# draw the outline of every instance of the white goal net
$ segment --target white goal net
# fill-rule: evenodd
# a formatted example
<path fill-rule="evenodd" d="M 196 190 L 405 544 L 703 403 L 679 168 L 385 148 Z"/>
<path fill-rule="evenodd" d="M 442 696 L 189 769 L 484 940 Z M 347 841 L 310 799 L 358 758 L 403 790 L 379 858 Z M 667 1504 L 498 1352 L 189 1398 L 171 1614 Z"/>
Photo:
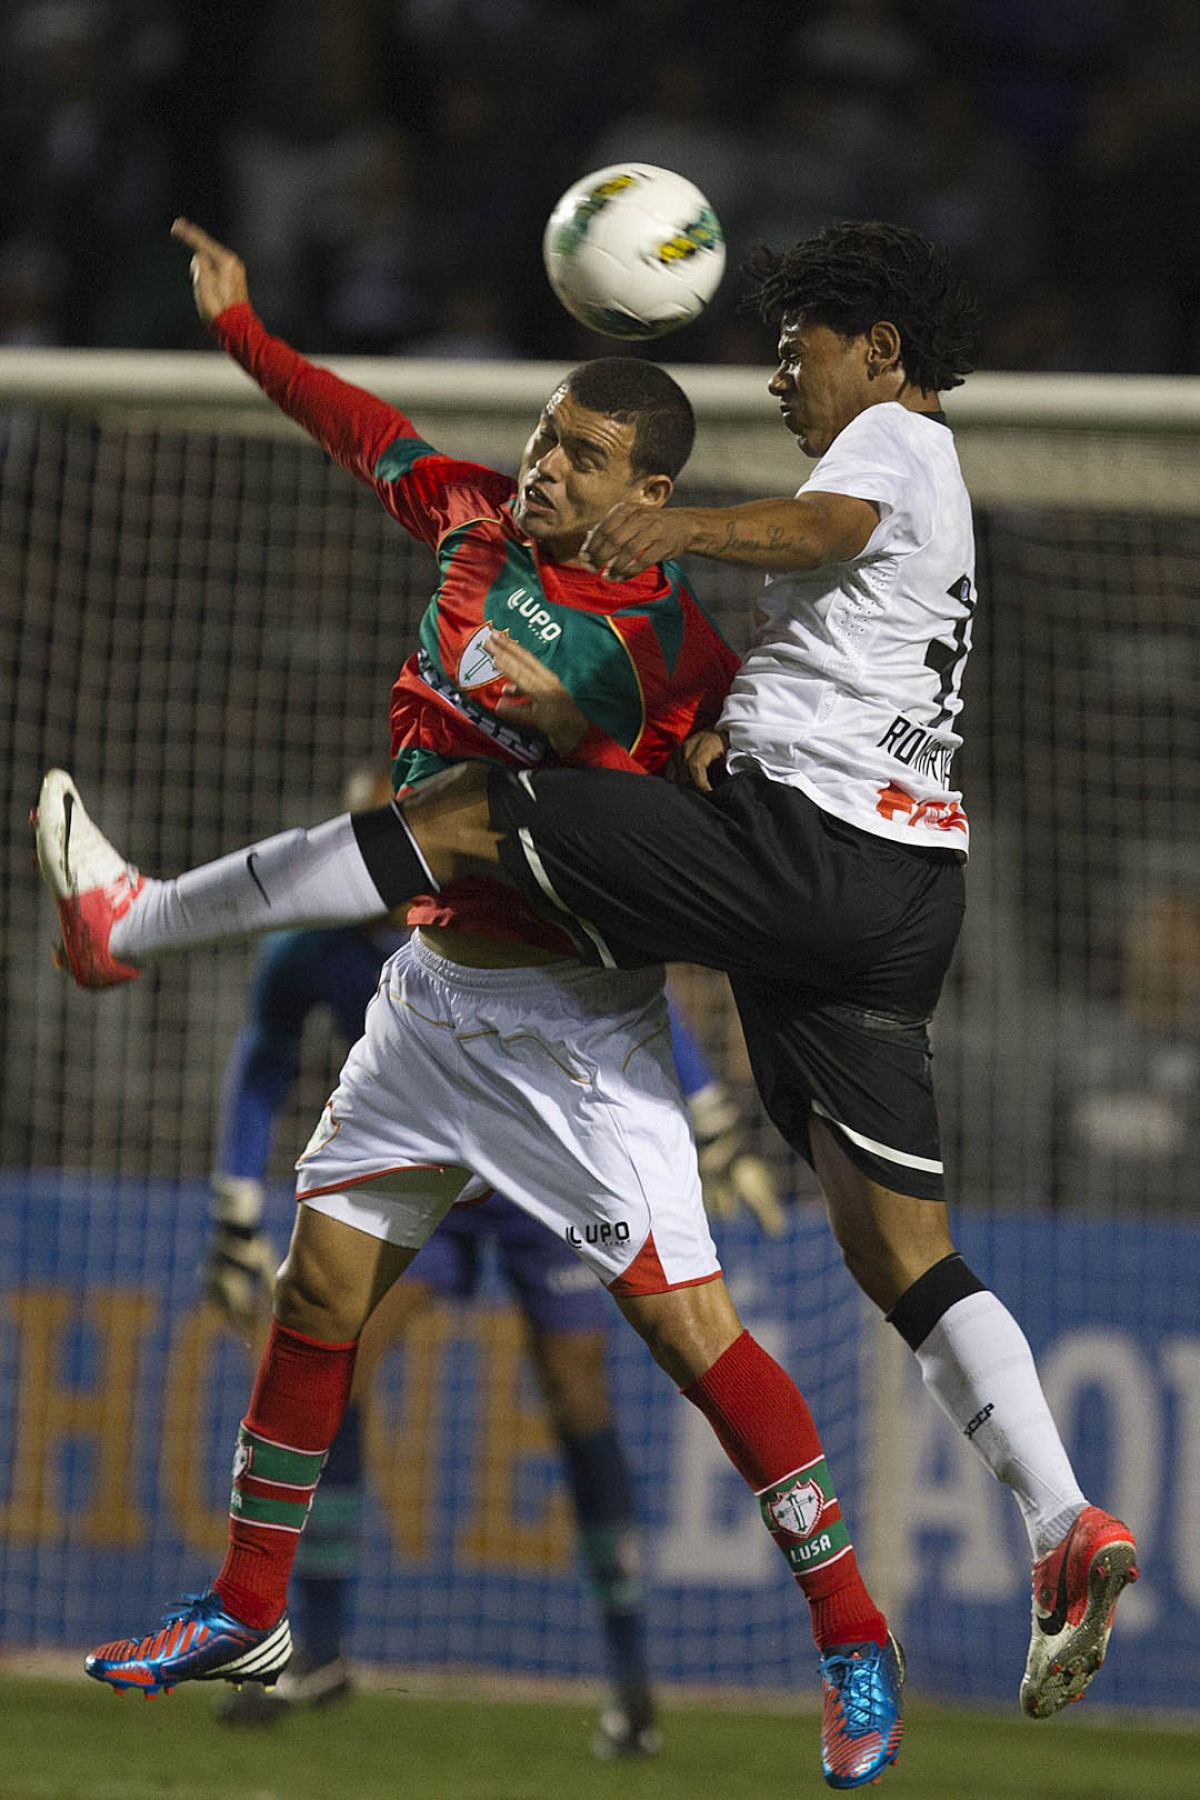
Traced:
<path fill-rule="evenodd" d="M 2 911 L 6 1021 L 0 1112 L 0 1168 L 13 1194 L 6 1227 L 21 1295 L 45 1281 L 82 1295 L 93 1278 L 130 1292 L 159 1283 L 192 1304 L 203 1200 L 222 1065 L 243 1015 L 251 946 L 183 957 L 114 996 L 81 997 L 50 967 L 53 916 L 30 868 L 26 818 L 46 766 L 70 767 L 103 829 L 146 870 L 169 873 L 272 831 L 336 812 L 349 768 L 387 755 L 387 695 L 428 598 L 432 564 L 365 492 L 282 419 L 222 357 L 0 352 L 0 630 L 7 681 L 0 719 L 8 833 Z M 962 783 L 974 833 L 967 926 L 936 1033 L 951 1190 L 967 1218 L 975 1212 L 1163 1222 L 1191 1207 L 1200 1130 L 1196 1093 L 1200 958 L 1197 641 L 1200 558 L 1200 397 L 1187 382 L 979 377 L 947 402 L 978 511 L 981 604 L 967 685 Z M 562 369 L 395 362 L 334 366 L 405 408 L 437 446 L 509 468 Z M 879 1410 L 859 1403 L 858 1316 L 833 1255 L 784 1276 L 789 1298 L 776 1304 L 747 1233 L 742 1290 L 771 1319 L 809 1321 L 829 1353 L 805 1382 L 850 1489 L 869 1483 Z M 732 500 L 793 489 L 804 471 L 757 370 L 679 370 L 700 417 L 697 453 L 678 491 L 683 500 Z M 49 1514 L 13 1493 L 3 1502 L 14 1637 L 81 1630 L 96 1597 L 47 1553 Z M 680 1676 L 731 1681 L 780 1677 L 779 1646 L 740 1595 L 714 1633 L 683 1587 L 672 1613 Z M 695 980 L 686 993 L 707 1048 L 741 1090 L 784 1186 L 813 1190 L 757 1115 L 719 981 Z M 280 1189 L 335 1073 L 341 1047 L 317 1031 L 277 1142 Z M 754 576 L 698 563 L 695 586 L 735 648 L 745 646 Z M 526 1666 L 588 1668 L 586 1611 L 557 1599 Z M 35 1247 L 37 1194 L 70 1195 L 82 1247 L 65 1277 Z M 87 1457 L 37 1488 L 68 1545 L 85 1544 Z M 0 1424 L 19 1437 L 28 1334 L 11 1307 Z M 95 1323 L 44 1341 L 80 1383 L 98 1352 Z M 509 1606 L 473 1579 L 494 1619 L 459 1618 L 459 1638 L 483 1657 Z M 389 1636 L 379 1600 L 373 1651 L 419 1658 L 421 1642 Z M 660 1524 L 672 1581 L 685 1561 L 679 1519 Z M 219 1520 L 226 1453 L 218 1431 L 208 1513 Z M 654 1463 L 659 1427 L 633 1423 L 634 1458 Z M 36 1441 L 52 1461 L 71 1410 Z M 107 1195 L 88 1224 L 88 1181 Z M 125 1424 L 122 1444 L 135 1453 L 142 1427 Z M 113 1197 L 141 1193 L 144 1215 Z"/>

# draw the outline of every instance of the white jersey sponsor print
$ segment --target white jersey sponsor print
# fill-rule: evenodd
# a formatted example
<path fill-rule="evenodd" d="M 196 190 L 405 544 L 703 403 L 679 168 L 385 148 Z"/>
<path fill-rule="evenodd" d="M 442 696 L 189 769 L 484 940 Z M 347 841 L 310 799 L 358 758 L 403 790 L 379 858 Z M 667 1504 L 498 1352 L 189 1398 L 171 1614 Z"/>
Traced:
<path fill-rule="evenodd" d="M 758 767 L 774 780 L 803 789 L 819 805 L 856 826 L 885 837 L 967 852 L 968 826 L 951 770 L 960 735 L 961 689 L 976 601 L 972 515 L 952 433 L 939 416 L 920 415 L 892 401 L 867 408 L 840 433 L 800 491 L 831 492 L 873 501 L 881 520 L 863 552 L 849 562 L 766 578 L 757 638 L 734 681 L 720 721 L 730 734 L 730 771 Z"/>

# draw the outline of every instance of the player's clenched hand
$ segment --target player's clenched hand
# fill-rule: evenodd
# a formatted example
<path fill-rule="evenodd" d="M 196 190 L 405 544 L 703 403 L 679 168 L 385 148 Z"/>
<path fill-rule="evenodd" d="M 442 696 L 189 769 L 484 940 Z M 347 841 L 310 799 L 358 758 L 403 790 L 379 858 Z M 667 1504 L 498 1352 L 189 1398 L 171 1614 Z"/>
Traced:
<path fill-rule="evenodd" d="M 728 747 L 728 734 L 722 731 L 706 730 L 692 735 L 685 740 L 675 753 L 673 761 L 673 775 L 683 785 L 689 785 L 701 792 L 712 792 L 712 776 L 717 773 Z"/>
<path fill-rule="evenodd" d="M 196 307 L 202 320 L 207 324 L 228 307 L 249 300 L 245 266 L 237 255 L 187 219 L 177 218 L 171 227 L 171 236 L 193 251 L 190 270 Z"/>
<path fill-rule="evenodd" d="M 662 509 L 622 500 L 589 532 L 580 553 L 587 566 L 611 580 L 626 580 L 668 557 L 677 557 L 689 548 L 692 524 L 689 508 Z"/>
<path fill-rule="evenodd" d="M 576 748 L 588 730 L 589 721 L 558 677 L 532 653 L 503 633 L 492 631 L 484 646 L 507 682 L 493 711 L 505 722 L 537 731 L 547 738 L 558 755 L 564 758 Z"/>

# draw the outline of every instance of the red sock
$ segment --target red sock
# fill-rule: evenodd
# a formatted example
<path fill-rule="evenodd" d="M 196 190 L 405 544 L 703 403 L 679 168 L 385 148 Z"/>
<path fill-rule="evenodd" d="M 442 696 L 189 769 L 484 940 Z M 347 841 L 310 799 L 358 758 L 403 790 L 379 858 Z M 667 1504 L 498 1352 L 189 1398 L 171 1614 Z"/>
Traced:
<path fill-rule="evenodd" d="M 811 1607 L 814 1638 L 822 1651 L 836 1644 L 888 1640 L 886 1623 L 865 1587 L 830 1480 L 818 1432 L 803 1396 L 784 1370 L 745 1331 L 703 1376 L 681 1391 L 705 1414 L 731 1461 L 759 1497 L 765 1523 L 787 1559 Z"/>
<path fill-rule="evenodd" d="M 274 1624 L 285 1610 L 288 1584 L 300 1534 L 327 1452 L 339 1429 L 350 1393 L 357 1343 L 325 1344 L 273 1322 L 246 1416 L 239 1431 L 230 1514 L 229 1544 L 223 1566 L 213 1585 L 227 1611 L 246 1625 L 263 1630 Z"/>

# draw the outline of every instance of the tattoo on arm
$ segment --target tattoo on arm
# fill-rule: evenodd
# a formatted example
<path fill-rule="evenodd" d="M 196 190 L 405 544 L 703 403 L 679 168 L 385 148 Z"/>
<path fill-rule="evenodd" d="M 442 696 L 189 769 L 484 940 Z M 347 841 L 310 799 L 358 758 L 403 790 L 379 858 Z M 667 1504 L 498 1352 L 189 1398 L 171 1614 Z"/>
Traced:
<path fill-rule="evenodd" d="M 771 556 L 803 551 L 804 545 L 777 522 L 756 533 L 740 528 L 734 520 L 725 523 L 722 535 L 714 535 L 707 544 L 696 546 L 700 553 L 735 559 L 742 557 L 753 560 L 761 556 Z"/>

